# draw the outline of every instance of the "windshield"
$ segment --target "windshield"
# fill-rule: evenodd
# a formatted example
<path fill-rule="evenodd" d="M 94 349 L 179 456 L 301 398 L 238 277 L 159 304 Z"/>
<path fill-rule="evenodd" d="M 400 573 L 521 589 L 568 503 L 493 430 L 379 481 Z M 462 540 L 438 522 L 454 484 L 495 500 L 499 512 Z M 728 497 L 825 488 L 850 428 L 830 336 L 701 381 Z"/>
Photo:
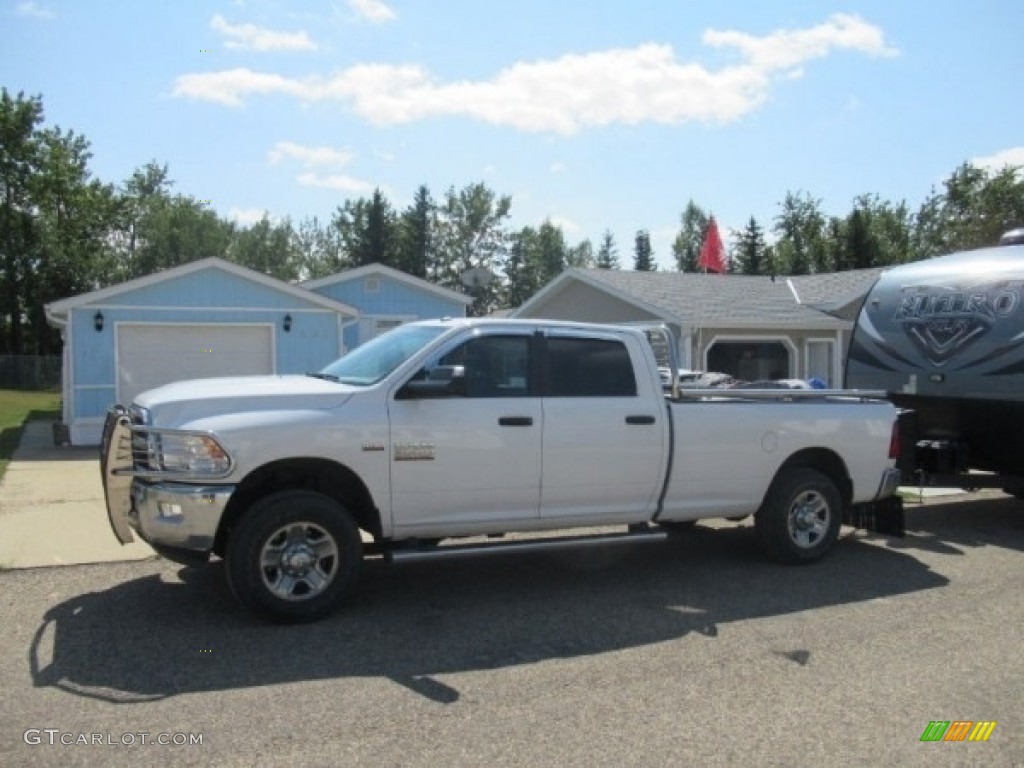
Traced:
<path fill-rule="evenodd" d="M 321 377 L 333 379 L 350 385 L 369 386 L 382 380 L 427 344 L 450 329 L 443 326 L 400 326 L 360 346 L 321 370 Z"/>

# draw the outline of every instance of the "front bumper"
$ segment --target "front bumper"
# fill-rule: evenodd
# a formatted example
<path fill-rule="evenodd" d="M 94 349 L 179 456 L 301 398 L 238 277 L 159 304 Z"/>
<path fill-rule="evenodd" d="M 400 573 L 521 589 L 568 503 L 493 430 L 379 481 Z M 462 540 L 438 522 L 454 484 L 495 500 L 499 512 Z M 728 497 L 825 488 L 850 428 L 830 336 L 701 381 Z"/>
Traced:
<path fill-rule="evenodd" d="M 109 522 L 115 536 L 123 545 L 134 541 L 133 530 L 145 541 L 153 546 L 207 553 L 212 549 L 217 530 L 227 503 L 235 489 L 234 485 L 196 485 L 174 482 L 149 481 L 134 477 L 131 444 L 131 421 L 125 409 L 119 406 L 110 411 L 105 422 L 101 450 L 101 471 Z"/>
<path fill-rule="evenodd" d="M 231 486 L 195 486 L 167 483 L 147 483 L 136 478 L 131 485 L 131 508 L 129 514 L 129 523 L 146 542 L 159 546 L 208 553 L 213 547 L 215 536 L 226 505 L 235 488 Z"/>

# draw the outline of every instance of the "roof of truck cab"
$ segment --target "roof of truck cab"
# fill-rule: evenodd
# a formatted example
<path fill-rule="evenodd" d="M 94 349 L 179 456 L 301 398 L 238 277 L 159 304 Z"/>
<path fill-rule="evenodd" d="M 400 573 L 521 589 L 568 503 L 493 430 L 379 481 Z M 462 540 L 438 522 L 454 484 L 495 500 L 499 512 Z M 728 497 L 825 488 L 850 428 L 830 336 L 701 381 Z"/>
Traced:
<path fill-rule="evenodd" d="M 658 323 L 619 324 L 615 323 L 592 323 L 581 321 L 523 318 L 505 318 L 486 316 L 488 317 L 457 317 L 422 320 L 409 323 L 407 325 L 458 327 L 556 328 L 563 329 L 573 329 L 595 331 L 631 331 L 653 326 Z"/>

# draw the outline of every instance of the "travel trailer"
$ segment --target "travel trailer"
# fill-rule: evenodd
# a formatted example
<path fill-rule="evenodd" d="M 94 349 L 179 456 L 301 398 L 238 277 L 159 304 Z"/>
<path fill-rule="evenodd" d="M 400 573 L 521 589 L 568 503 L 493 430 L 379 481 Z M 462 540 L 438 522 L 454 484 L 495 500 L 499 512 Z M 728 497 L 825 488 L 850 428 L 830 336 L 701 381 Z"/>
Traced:
<path fill-rule="evenodd" d="M 1006 233 L 997 247 L 961 252 L 896 267 L 883 272 L 861 307 L 848 354 L 845 381 L 848 388 L 884 390 L 905 413 L 901 417 L 902 446 L 900 463 L 904 484 L 970 488 L 994 487 L 1024 498 L 1024 229 Z"/>

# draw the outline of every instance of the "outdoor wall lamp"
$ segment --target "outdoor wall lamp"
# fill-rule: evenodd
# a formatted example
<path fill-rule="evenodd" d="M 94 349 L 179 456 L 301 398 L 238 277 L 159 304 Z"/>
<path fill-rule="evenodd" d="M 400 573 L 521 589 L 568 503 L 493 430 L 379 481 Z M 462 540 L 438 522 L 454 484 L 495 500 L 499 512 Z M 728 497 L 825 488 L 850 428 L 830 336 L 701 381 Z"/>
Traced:
<path fill-rule="evenodd" d="M 104 316 L 101 311 L 97 311 L 93 318 L 94 323 L 94 327 L 97 332 L 102 332 L 104 325 Z"/>
<path fill-rule="evenodd" d="M 286 332 L 290 332 L 292 325 L 292 317 L 290 314 L 286 314 L 283 319 L 283 330 Z"/>

